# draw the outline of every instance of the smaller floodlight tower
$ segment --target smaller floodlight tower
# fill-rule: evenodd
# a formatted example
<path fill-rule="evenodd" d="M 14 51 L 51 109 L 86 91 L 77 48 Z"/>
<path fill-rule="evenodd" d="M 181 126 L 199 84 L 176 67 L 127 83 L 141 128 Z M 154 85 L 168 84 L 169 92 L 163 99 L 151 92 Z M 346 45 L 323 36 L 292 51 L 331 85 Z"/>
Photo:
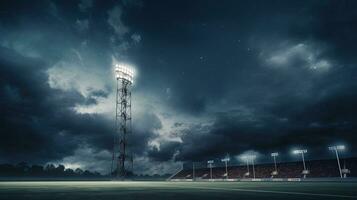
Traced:
<path fill-rule="evenodd" d="M 307 151 L 306 149 L 301 149 L 299 150 L 295 150 L 294 149 L 293 154 L 301 154 L 302 158 L 303 166 L 304 168 L 302 172 L 303 176 L 303 178 L 306 178 L 306 175 L 309 174 L 309 170 L 307 170 L 305 162 L 304 154 L 308 152 Z"/>
<path fill-rule="evenodd" d="M 133 170 L 133 155 L 129 152 L 128 145 L 128 136 L 132 133 L 131 120 L 131 87 L 133 83 L 134 73 L 132 68 L 126 65 L 120 64 L 115 64 L 115 72 L 117 84 L 116 99 L 116 139 L 115 145 L 113 152 L 113 157 L 117 162 L 116 173 L 116 177 L 120 179 L 125 179 L 128 172 Z M 118 152 L 114 150 L 118 148 Z"/>
<path fill-rule="evenodd" d="M 335 152 L 336 157 L 339 170 L 340 176 L 342 179 L 343 177 L 342 171 L 340 163 L 339 155 L 338 151 L 342 151 L 345 150 L 345 146 L 343 145 L 339 145 L 335 146 L 331 146 L 327 148 L 330 148 L 328 149 Z"/>
<path fill-rule="evenodd" d="M 207 161 L 207 162 L 210 169 L 210 179 L 213 180 L 212 173 L 212 166 L 214 162 L 213 160 L 211 160 Z"/>
<path fill-rule="evenodd" d="M 251 159 L 252 164 L 253 176 L 254 180 L 256 178 L 255 173 L 255 162 L 254 162 L 256 158 L 256 155 L 249 155 L 247 156 L 250 161 Z"/>
<path fill-rule="evenodd" d="M 250 160 L 252 164 L 253 178 L 254 180 L 255 178 L 255 164 L 254 160 L 256 159 L 256 155 L 245 155 L 241 157 L 243 158 L 241 159 L 246 160 L 247 166 L 247 173 L 246 171 L 245 176 L 248 176 L 246 177 L 250 176 L 249 168 L 249 164 Z"/>
<path fill-rule="evenodd" d="M 192 175 L 192 181 L 195 181 L 195 164 L 196 163 L 192 162 L 192 172 L 193 170 Z"/>
<path fill-rule="evenodd" d="M 273 157 L 274 162 L 275 172 L 274 170 L 271 174 L 273 178 L 275 176 L 278 175 L 277 165 L 276 161 L 276 157 L 280 156 L 279 155 L 279 153 L 277 152 L 273 152 L 275 153 L 271 153 L 271 157 Z"/>
<path fill-rule="evenodd" d="M 226 173 L 225 174 L 227 180 L 229 176 L 228 171 L 228 165 L 227 167 L 229 160 L 230 162 L 230 159 L 228 155 L 224 158 L 220 160 L 225 163 L 225 169 Z"/>
<path fill-rule="evenodd" d="M 245 177 L 249 177 L 250 175 L 249 164 L 249 160 L 247 156 L 243 156 L 241 157 L 245 162 L 246 160 L 247 171 L 244 175 Z"/>

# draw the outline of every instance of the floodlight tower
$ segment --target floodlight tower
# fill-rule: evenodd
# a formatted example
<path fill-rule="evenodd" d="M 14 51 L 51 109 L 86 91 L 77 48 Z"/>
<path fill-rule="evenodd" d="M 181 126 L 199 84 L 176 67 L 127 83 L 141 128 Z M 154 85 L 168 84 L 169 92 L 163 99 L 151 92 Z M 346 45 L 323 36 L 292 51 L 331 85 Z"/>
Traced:
<path fill-rule="evenodd" d="M 331 146 L 327 148 L 330 148 L 328 149 L 335 152 L 336 157 L 339 170 L 340 176 L 342 178 L 343 178 L 342 171 L 339 158 L 339 154 L 338 151 L 341 150 L 341 151 L 345 149 L 345 146 L 343 145 L 339 145 L 335 146 Z"/>
<path fill-rule="evenodd" d="M 227 180 L 228 178 L 228 169 L 227 164 L 230 160 L 231 159 L 227 156 L 224 158 L 220 160 L 225 163 L 226 177 Z"/>
<path fill-rule="evenodd" d="M 215 162 L 212 160 L 211 160 L 207 161 L 207 162 L 210 169 L 210 179 L 212 180 L 213 179 L 212 174 L 212 164 Z"/>
<path fill-rule="evenodd" d="M 116 177 L 120 179 L 125 179 L 128 171 L 133 169 L 133 158 L 132 154 L 128 151 L 128 135 L 130 135 L 132 130 L 131 123 L 132 118 L 131 115 L 131 87 L 133 83 L 133 79 L 134 75 L 133 69 L 129 66 L 121 64 L 115 64 L 116 86 L 116 124 L 115 122 L 116 130 L 116 137 L 117 139 L 118 136 L 119 140 L 116 139 L 115 148 L 119 150 L 118 152 L 113 149 L 113 157 L 117 162 L 116 173 Z M 119 142 L 117 147 L 116 143 Z"/>
<path fill-rule="evenodd" d="M 247 156 L 242 156 L 242 159 L 246 161 L 247 169 L 247 171 L 244 176 L 248 176 L 246 177 L 250 176 L 249 164 L 249 160 Z"/>
<path fill-rule="evenodd" d="M 275 170 L 276 171 L 272 172 L 272 176 L 277 175 L 278 175 L 277 165 L 276 161 L 276 157 L 280 155 L 279 154 L 278 152 L 273 152 L 275 153 L 271 153 L 272 158 L 273 156 Z"/>
<path fill-rule="evenodd" d="M 249 155 L 248 157 L 250 161 L 251 159 L 252 163 L 253 176 L 254 180 L 256 178 L 255 175 L 255 167 L 254 160 L 256 159 L 256 155 Z"/>
<path fill-rule="evenodd" d="M 195 178 L 195 164 L 196 163 L 192 162 L 192 172 L 193 170 L 192 175 L 192 179 L 194 182 Z"/>
<path fill-rule="evenodd" d="M 304 154 L 308 152 L 307 151 L 306 149 L 302 149 L 298 150 L 294 150 L 293 153 L 294 154 L 301 154 L 302 158 L 303 164 L 304 169 L 302 173 L 304 176 L 305 179 L 306 177 L 306 175 L 309 174 L 309 170 L 306 169 L 305 158 L 304 159 Z"/>

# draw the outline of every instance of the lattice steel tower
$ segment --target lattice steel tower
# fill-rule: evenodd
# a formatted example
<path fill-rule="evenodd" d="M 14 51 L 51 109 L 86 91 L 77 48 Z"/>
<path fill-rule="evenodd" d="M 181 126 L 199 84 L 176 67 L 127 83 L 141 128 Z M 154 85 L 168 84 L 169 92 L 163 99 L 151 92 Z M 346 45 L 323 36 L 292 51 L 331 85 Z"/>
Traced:
<path fill-rule="evenodd" d="M 129 173 L 133 171 L 133 154 L 129 151 L 128 138 L 132 133 L 131 116 L 131 89 L 133 82 L 133 78 L 134 74 L 132 69 L 127 66 L 119 64 L 115 64 L 116 84 L 116 119 L 115 124 L 116 134 L 114 140 L 113 154 L 111 172 L 114 177 L 120 179 L 125 179 Z"/>

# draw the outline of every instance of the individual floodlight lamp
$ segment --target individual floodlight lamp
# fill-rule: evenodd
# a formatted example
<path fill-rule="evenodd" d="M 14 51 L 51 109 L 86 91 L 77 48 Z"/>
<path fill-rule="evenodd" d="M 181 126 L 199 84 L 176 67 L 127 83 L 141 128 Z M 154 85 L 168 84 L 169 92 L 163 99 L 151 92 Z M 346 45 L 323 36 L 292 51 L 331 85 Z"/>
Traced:
<path fill-rule="evenodd" d="M 131 85 L 133 82 L 134 74 L 134 70 L 131 66 L 123 64 L 115 64 L 115 74 L 117 79 L 121 79 L 130 82 Z"/>
<path fill-rule="evenodd" d="M 230 160 L 231 159 L 227 156 L 224 158 L 220 160 L 225 163 L 226 177 L 227 180 L 228 178 L 228 169 L 227 165 Z"/>
<path fill-rule="evenodd" d="M 279 154 L 278 152 L 274 152 L 272 153 L 271 154 L 272 158 L 273 156 L 275 171 L 271 173 L 273 174 L 271 175 L 277 175 L 278 173 L 276 159 L 277 156 L 278 158 Z"/>
<path fill-rule="evenodd" d="M 301 154 L 303 165 L 304 169 L 302 173 L 304 176 L 305 179 L 306 177 L 306 175 L 309 174 L 309 170 L 306 169 L 305 158 L 304 159 L 304 154 L 308 152 L 307 151 L 306 149 L 299 149 L 297 150 L 293 150 L 293 154 Z"/>
<path fill-rule="evenodd" d="M 343 177 L 342 171 L 339 158 L 339 154 L 338 151 L 342 151 L 345 150 L 345 146 L 343 145 L 339 145 L 335 146 L 331 146 L 327 148 L 330 148 L 328 149 L 335 152 L 336 157 L 339 170 L 340 176 L 342 179 Z"/>
<path fill-rule="evenodd" d="M 211 160 L 207 161 L 207 162 L 210 169 L 210 178 L 212 181 L 212 166 L 214 162 L 213 160 Z"/>

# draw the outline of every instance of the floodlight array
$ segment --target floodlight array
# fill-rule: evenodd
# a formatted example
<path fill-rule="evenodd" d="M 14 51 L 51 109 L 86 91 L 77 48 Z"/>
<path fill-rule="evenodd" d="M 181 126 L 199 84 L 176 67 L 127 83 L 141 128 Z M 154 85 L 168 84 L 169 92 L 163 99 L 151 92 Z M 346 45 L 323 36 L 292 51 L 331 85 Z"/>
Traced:
<path fill-rule="evenodd" d="M 279 156 L 279 153 L 277 152 L 275 152 L 270 154 L 272 155 L 270 156 L 274 157 Z"/>
<path fill-rule="evenodd" d="M 207 163 L 209 164 L 213 164 L 215 162 L 212 160 L 208 160 Z"/>
<path fill-rule="evenodd" d="M 241 157 L 243 158 L 241 159 L 248 160 L 252 160 L 256 159 L 256 155 L 245 155 Z"/>
<path fill-rule="evenodd" d="M 343 145 L 338 145 L 336 146 L 332 146 L 328 147 L 330 151 L 331 150 L 344 150 L 345 148 L 345 146 Z"/>
<path fill-rule="evenodd" d="M 229 162 L 230 160 L 230 158 L 229 157 L 221 159 L 222 162 Z"/>
<path fill-rule="evenodd" d="M 121 79 L 129 81 L 131 83 L 133 83 L 134 74 L 134 70 L 129 66 L 122 64 L 115 64 L 115 69 L 116 77 L 117 79 Z"/>
<path fill-rule="evenodd" d="M 293 150 L 293 154 L 298 154 L 307 153 L 307 150 L 305 149 L 301 149 L 299 150 Z"/>

